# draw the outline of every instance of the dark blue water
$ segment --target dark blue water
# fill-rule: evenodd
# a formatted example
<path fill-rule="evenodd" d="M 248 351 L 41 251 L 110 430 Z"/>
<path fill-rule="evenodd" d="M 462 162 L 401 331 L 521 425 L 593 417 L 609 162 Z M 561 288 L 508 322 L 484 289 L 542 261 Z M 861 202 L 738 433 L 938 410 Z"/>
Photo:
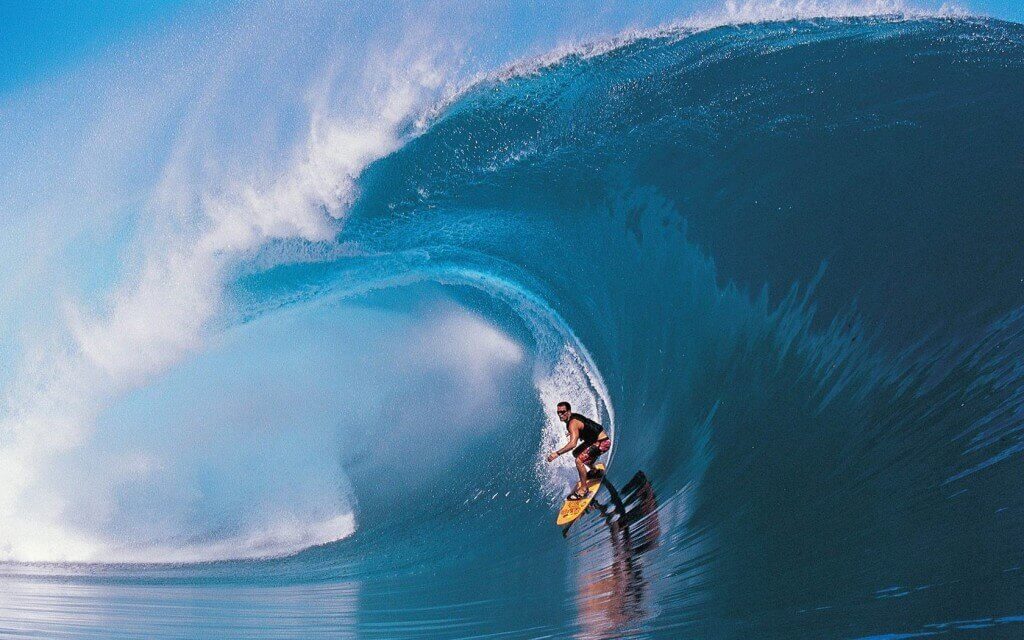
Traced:
<path fill-rule="evenodd" d="M 429 318 L 447 304 L 484 319 L 523 351 L 490 390 L 501 408 L 453 418 L 462 382 L 424 372 L 409 403 L 387 403 L 327 447 L 346 476 L 342 493 L 354 504 L 355 532 L 343 540 L 275 559 L 160 565 L 2 565 L 0 634 L 28 637 L 322 637 L 1007 638 L 1024 636 L 1024 367 L 1024 26 L 990 20 L 865 18 L 770 23 L 641 37 L 597 55 L 572 55 L 528 73 L 483 81 L 455 99 L 400 149 L 369 166 L 358 178 L 359 195 L 339 240 L 360 248 L 358 254 L 327 263 L 243 269 L 232 286 L 240 351 L 292 332 L 327 342 L 344 333 L 341 300 L 374 317 Z M 556 431 L 552 400 L 569 397 L 610 425 L 614 440 L 606 492 L 565 538 L 552 521 L 569 476 L 541 462 Z M 367 358 L 416 328 L 416 321 L 390 327 Z"/>

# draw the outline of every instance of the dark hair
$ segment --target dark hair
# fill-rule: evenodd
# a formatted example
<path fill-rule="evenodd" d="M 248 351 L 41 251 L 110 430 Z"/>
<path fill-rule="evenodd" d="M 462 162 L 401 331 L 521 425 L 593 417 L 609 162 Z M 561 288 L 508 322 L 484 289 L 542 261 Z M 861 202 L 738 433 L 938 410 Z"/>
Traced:
<path fill-rule="evenodd" d="M 560 407 L 564 406 L 567 411 L 571 411 L 571 407 L 570 403 L 565 401 L 560 401 L 556 406 L 556 407 Z"/>

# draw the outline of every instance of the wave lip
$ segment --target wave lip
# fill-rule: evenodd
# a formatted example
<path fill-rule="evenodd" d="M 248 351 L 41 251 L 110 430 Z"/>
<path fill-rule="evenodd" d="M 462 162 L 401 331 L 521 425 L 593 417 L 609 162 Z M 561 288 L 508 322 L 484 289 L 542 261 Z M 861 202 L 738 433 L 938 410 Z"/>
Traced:
<path fill-rule="evenodd" d="M 417 122 L 417 130 L 422 132 L 447 109 L 478 87 L 504 83 L 514 79 L 532 76 L 571 60 L 590 60 L 627 47 L 641 40 L 676 40 L 723 27 L 739 27 L 760 24 L 797 21 L 832 20 L 851 18 L 873 18 L 896 22 L 937 18 L 982 18 L 955 4 L 944 4 L 934 11 L 915 7 L 899 0 L 728 0 L 721 8 L 670 21 L 656 27 L 626 30 L 607 37 L 562 44 L 540 55 L 517 60 L 493 71 L 481 72 L 460 86 L 452 88 L 446 96 L 431 107 Z"/>

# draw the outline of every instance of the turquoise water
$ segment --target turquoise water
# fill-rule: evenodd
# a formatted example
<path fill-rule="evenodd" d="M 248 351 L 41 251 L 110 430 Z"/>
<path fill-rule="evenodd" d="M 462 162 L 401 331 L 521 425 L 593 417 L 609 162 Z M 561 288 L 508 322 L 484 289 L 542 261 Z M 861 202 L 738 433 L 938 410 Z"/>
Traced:
<path fill-rule="evenodd" d="M 421 121 L 400 120 L 403 142 L 357 172 L 346 222 L 322 238 L 274 236 L 225 271 L 225 312 L 211 320 L 213 339 L 98 410 L 84 445 L 57 453 L 65 507 L 57 528 L 9 528 L 0 544 L 0 633 L 16 637 L 326 637 L 1005 638 L 1022 634 L 1024 579 L 1020 347 L 1024 346 L 1024 124 L 1024 26 L 991 20 L 876 17 L 775 22 L 649 33 L 479 80 Z M 553 402 L 564 399 L 608 425 L 613 441 L 606 492 L 566 537 L 552 523 L 573 471 L 542 462 L 560 436 Z M 61 532 L 59 558 L 21 531 Z M 104 369 L 115 379 L 130 352 Z M 314 259 L 277 260 L 306 248 Z"/>

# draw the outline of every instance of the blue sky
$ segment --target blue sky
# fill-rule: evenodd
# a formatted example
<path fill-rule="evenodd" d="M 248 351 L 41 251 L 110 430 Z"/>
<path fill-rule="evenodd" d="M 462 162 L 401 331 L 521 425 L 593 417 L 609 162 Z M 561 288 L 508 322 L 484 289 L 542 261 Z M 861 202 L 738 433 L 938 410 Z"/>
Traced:
<path fill-rule="evenodd" d="M 49 73 L 91 58 L 108 48 L 158 30 L 189 13 L 212 10 L 226 1 L 204 2 L 192 0 L 29 0 L 22 2 L 15 0 L 0 0 L 0 92 L 5 92 L 20 85 L 33 83 L 46 77 Z"/>
<path fill-rule="evenodd" d="M 227 0 L 60 0 L 16 2 L 12 0 L 1 0 L 0 5 L 0 94 L 42 80 L 52 73 L 95 57 L 106 49 L 136 40 L 180 20 L 216 10 L 234 2 Z M 1024 0 L 968 0 L 951 3 L 979 13 L 1016 21 L 1024 21 Z M 680 16 L 689 13 L 688 7 L 695 8 L 715 3 L 698 0 L 683 0 L 677 3 Z M 924 0 L 913 4 L 926 7 L 942 5 L 935 0 Z"/>

